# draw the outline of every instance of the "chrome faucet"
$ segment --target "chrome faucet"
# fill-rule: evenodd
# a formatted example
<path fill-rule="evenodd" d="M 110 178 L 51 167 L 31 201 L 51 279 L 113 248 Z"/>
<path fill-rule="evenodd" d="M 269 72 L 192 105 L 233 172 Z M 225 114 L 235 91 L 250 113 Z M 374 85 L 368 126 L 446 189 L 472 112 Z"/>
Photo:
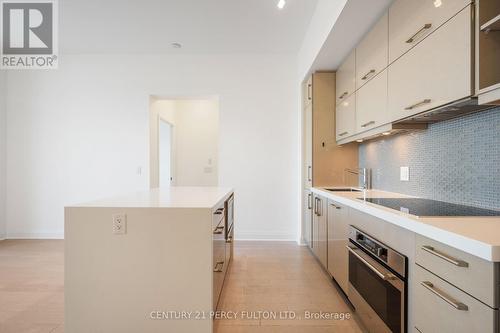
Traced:
<path fill-rule="evenodd" d="M 360 176 L 362 176 L 363 180 L 363 184 L 362 188 L 363 190 L 367 190 L 370 189 L 370 180 L 369 169 L 365 168 L 352 169 L 346 168 L 344 171 L 348 173 L 354 174 Z"/>

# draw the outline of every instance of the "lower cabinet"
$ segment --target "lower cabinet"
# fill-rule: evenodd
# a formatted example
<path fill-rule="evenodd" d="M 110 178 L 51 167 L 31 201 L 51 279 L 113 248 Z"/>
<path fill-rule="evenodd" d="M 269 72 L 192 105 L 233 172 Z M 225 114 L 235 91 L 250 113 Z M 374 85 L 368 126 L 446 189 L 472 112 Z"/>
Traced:
<path fill-rule="evenodd" d="M 313 205 L 313 226 L 312 230 L 313 234 L 313 241 L 312 248 L 313 252 L 325 269 L 327 266 L 327 223 L 327 208 L 328 200 L 323 197 L 315 195 Z"/>
<path fill-rule="evenodd" d="M 414 313 L 415 327 L 418 332 L 427 333 L 469 333 L 473 332 L 490 333 L 498 333 L 498 310 L 493 309 L 433 274 L 418 265 L 415 265 L 414 288 Z"/>
<path fill-rule="evenodd" d="M 311 191 L 309 190 L 305 190 L 304 193 L 304 229 L 303 235 L 304 239 L 304 241 L 309 248 L 312 248 L 312 234 L 313 204 L 313 195 Z"/>
<path fill-rule="evenodd" d="M 333 201 L 329 200 L 328 205 L 328 212 L 327 216 L 328 226 L 327 228 L 328 232 L 328 270 L 344 292 L 347 294 L 348 288 L 348 252 L 347 248 L 348 242 L 348 229 L 349 225 L 348 220 L 348 208 Z"/>

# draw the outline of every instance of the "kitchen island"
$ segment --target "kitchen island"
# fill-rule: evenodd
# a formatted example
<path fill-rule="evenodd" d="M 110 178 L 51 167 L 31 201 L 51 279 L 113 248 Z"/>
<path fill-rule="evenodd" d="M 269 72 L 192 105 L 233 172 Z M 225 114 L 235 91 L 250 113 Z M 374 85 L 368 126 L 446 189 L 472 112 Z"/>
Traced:
<path fill-rule="evenodd" d="M 65 330 L 72 333 L 105 332 L 204 332 L 211 333 L 213 325 L 212 315 L 215 310 L 232 253 L 233 190 L 224 188 L 204 187 L 172 187 L 159 189 L 77 205 L 65 208 Z"/>

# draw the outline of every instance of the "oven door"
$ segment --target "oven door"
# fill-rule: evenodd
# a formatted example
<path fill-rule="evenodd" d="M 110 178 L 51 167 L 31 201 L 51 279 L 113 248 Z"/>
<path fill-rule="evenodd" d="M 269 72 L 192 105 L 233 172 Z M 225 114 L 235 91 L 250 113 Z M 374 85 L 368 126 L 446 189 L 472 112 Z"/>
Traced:
<path fill-rule="evenodd" d="M 390 332 L 401 333 L 406 332 L 405 299 L 405 282 L 350 241 L 348 248 L 349 252 L 349 282 L 348 297 L 354 306 L 359 317 L 371 333 L 385 332 Z"/>

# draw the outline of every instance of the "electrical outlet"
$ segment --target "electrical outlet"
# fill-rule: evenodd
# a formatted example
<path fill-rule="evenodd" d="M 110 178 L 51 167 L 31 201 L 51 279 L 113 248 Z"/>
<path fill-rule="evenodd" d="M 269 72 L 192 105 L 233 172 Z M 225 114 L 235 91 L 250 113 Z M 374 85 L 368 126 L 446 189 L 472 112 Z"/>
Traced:
<path fill-rule="evenodd" d="M 121 235 L 126 234 L 127 223 L 127 219 L 125 214 L 116 214 L 112 216 L 113 224 L 113 234 L 117 235 Z"/>
<path fill-rule="evenodd" d="M 400 180 L 403 181 L 409 181 L 409 167 L 400 167 Z"/>

